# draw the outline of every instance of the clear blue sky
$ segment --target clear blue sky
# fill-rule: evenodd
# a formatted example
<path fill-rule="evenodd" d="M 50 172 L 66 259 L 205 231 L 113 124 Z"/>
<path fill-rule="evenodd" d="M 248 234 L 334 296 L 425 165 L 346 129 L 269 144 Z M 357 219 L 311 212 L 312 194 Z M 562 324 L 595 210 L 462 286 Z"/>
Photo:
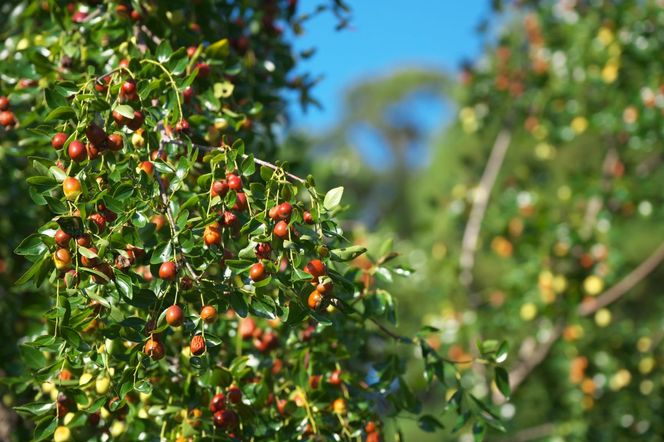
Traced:
<path fill-rule="evenodd" d="M 301 63 L 300 69 L 315 74 L 322 74 L 326 77 L 314 88 L 314 95 L 325 107 L 322 111 L 312 107 L 305 115 L 296 104 L 292 107 L 293 125 L 315 130 L 327 127 L 339 117 L 340 98 L 344 90 L 354 82 L 410 65 L 439 67 L 451 71 L 456 71 L 461 60 L 475 57 L 480 51 L 480 40 L 474 30 L 480 19 L 487 16 L 489 9 L 489 0 L 347 0 L 353 9 L 351 27 L 339 32 L 334 30 L 335 20 L 330 13 L 324 13 L 306 23 L 305 33 L 296 40 L 296 47 L 301 50 L 313 47 L 318 49 L 313 57 Z M 318 4 L 320 0 L 300 0 L 300 11 L 308 10 Z"/>

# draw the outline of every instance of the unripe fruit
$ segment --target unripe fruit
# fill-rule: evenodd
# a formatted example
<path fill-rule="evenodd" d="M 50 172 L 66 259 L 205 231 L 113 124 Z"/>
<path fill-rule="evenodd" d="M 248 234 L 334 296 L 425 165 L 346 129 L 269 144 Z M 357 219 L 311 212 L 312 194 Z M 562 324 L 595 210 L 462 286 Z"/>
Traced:
<path fill-rule="evenodd" d="M 203 236 L 204 242 L 208 247 L 214 245 L 219 245 L 221 242 L 221 236 L 219 232 L 219 224 L 215 222 L 205 228 Z"/>
<path fill-rule="evenodd" d="M 85 146 L 81 142 L 77 140 L 73 140 L 68 147 L 68 155 L 73 161 L 78 162 L 84 161 L 87 157 L 87 152 Z"/>
<path fill-rule="evenodd" d="M 109 390 L 110 386 L 110 378 L 107 376 L 97 377 L 95 384 L 95 390 L 97 394 L 102 395 L 106 394 Z"/>
<path fill-rule="evenodd" d="M 292 207 L 290 203 L 286 202 L 283 203 L 277 206 L 277 215 L 278 215 L 280 219 L 286 220 L 290 218 L 292 211 Z"/>
<path fill-rule="evenodd" d="M 304 268 L 304 272 L 310 274 L 315 279 L 326 274 L 326 266 L 321 260 L 315 259 L 308 262 Z"/>
<path fill-rule="evenodd" d="M 227 177 L 228 186 L 230 189 L 238 191 L 242 189 L 242 181 L 240 177 L 234 174 L 228 174 Z"/>
<path fill-rule="evenodd" d="M 71 236 L 59 228 L 54 235 L 54 239 L 57 245 L 64 248 L 68 248 L 70 239 L 71 239 Z"/>
<path fill-rule="evenodd" d="M 273 233 L 278 237 L 282 239 L 287 239 L 288 237 L 289 232 L 288 223 L 287 224 L 284 220 L 278 222 L 275 226 L 273 230 Z"/>
<path fill-rule="evenodd" d="M 109 135 L 108 139 L 108 143 L 111 150 L 114 151 L 118 151 L 122 149 L 123 145 L 123 139 L 121 135 L 116 133 Z"/>
<path fill-rule="evenodd" d="M 209 408 L 212 413 L 215 413 L 224 409 L 225 409 L 225 395 L 222 393 L 216 393 L 211 399 L 209 404 Z"/>
<path fill-rule="evenodd" d="M 190 343 L 190 350 L 193 355 L 198 356 L 204 353 L 206 349 L 206 346 L 204 338 L 200 335 L 195 335 L 192 339 Z"/>
<path fill-rule="evenodd" d="M 69 428 L 65 426 L 58 426 L 53 434 L 53 438 L 54 442 L 67 442 L 71 440 L 71 432 Z"/>
<path fill-rule="evenodd" d="M 251 280 L 254 281 L 259 281 L 265 278 L 265 266 L 260 262 L 257 263 L 253 264 L 250 269 L 249 275 Z"/>
<path fill-rule="evenodd" d="M 228 185 L 226 181 L 224 180 L 217 180 L 212 183 L 211 190 L 211 195 L 212 197 L 219 196 L 222 198 L 227 194 L 228 190 Z"/>
<path fill-rule="evenodd" d="M 163 345 L 157 340 L 151 337 L 146 343 L 144 347 L 144 353 L 150 357 L 154 360 L 158 360 L 162 359 L 165 355 L 165 351 Z"/>
<path fill-rule="evenodd" d="M 64 270 L 68 268 L 71 264 L 71 258 L 70 254 L 68 250 L 63 248 L 60 248 L 53 254 L 53 258 L 55 266 L 57 270 Z"/>
<path fill-rule="evenodd" d="M 236 404 L 240 403 L 242 399 L 242 392 L 239 387 L 235 386 L 231 386 L 228 390 L 227 392 L 227 396 L 230 402 Z"/>
<path fill-rule="evenodd" d="M 72 177 L 67 177 L 62 183 L 62 189 L 66 197 L 69 201 L 73 201 L 81 195 L 81 183 L 76 178 Z"/>
<path fill-rule="evenodd" d="M 308 302 L 307 302 L 309 307 L 314 310 L 317 310 L 322 306 L 323 302 L 323 296 L 317 290 L 313 290 L 310 294 L 308 298 Z"/>
<path fill-rule="evenodd" d="M 161 263 L 159 270 L 159 277 L 164 280 L 172 281 L 176 278 L 177 271 L 175 263 L 171 261 Z"/>
<path fill-rule="evenodd" d="M 154 167 L 152 162 L 148 161 L 144 161 L 139 165 L 138 169 L 141 171 L 145 172 L 148 176 L 152 177 L 154 174 Z"/>
<path fill-rule="evenodd" d="M 332 405 L 333 411 L 336 414 L 346 414 L 347 410 L 346 402 L 343 398 L 339 398 L 334 401 Z"/>
<path fill-rule="evenodd" d="M 131 138 L 131 142 L 134 148 L 140 149 L 140 148 L 144 147 L 145 143 L 145 140 L 141 132 L 138 131 L 133 134 Z"/>
<path fill-rule="evenodd" d="M 217 311 L 215 307 L 211 306 L 208 305 L 203 307 L 200 313 L 200 316 L 203 321 L 207 323 L 214 323 L 217 317 Z"/>
<path fill-rule="evenodd" d="M 165 317 L 166 321 L 170 326 L 174 327 L 178 327 L 182 325 L 184 317 L 182 309 L 177 305 L 171 305 L 166 311 Z"/>
<path fill-rule="evenodd" d="M 56 133 L 52 138 L 51 143 L 52 147 L 56 150 L 58 150 L 62 149 L 68 137 L 67 134 L 60 132 L 61 133 Z"/>

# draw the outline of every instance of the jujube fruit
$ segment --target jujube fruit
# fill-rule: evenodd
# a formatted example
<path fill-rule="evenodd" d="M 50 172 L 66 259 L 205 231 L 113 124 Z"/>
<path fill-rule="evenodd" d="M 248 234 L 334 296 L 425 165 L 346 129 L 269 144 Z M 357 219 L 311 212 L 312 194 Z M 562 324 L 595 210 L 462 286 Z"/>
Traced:
<path fill-rule="evenodd" d="M 259 262 L 254 264 L 253 264 L 250 269 L 249 275 L 251 280 L 254 281 L 259 281 L 265 278 L 265 267 L 263 263 Z"/>
<path fill-rule="evenodd" d="M 205 306 L 201 309 L 200 316 L 203 321 L 207 323 L 212 323 L 216 320 L 217 316 L 217 311 L 215 307 L 208 305 L 206 306 Z"/>
<path fill-rule="evenodd" d="M 57 133 L 52 137 L 51 142 L 52 147 L 56 150 L 58 150 L 62 149 L 68 137 L 68 135 L 64 133 L 60 132 L 61 133 Z"/>
<path fill-rule="evenodd" d="M 68 147 L 68 155 L 73 161 L 78 162 L 84 161 L 87 157 L 87 152 L 85 147 L 83 143 L 77 140 L 73 140 Z"/>
<path fill-rule="evenodd" d="M 81 186 L 79 180 L 73 177 L 67 177 L 63 182 L 63 191 L 66 198 L 71 201 L 76 200 L 80 196 L 82 191 Z"/>
<path fill-rule="evenodd" d="M 204 338 L 200 335 L 195 335 L 192 339 L 190 343 L 190 350 L 193 355 L 198 356 L 204 353 L 206 348 L 206 346 Z"/>
<path fill-rule="evenodd" d="M 284 239 L 288 238 L 289 229 L 288 224 L 284 221 L 283 220 L 278 222 L 275 226 L 273 230 L 273 233 L 278 237 L 282 239 Z"/>
<path fill-rule="evenodd" d="M 177 271 L 175 263 L 171 261 L 166 262 L 162 263 L 159 269 L 159 277 L 164 280 L 172 281 L 176 278 Z"/>
<path fill-rule="evenodd" d="M 173 327 L 178 327 L 183 324 L 184 315 L 182 309 L 177 305 L 172 305 L 166 310 L 165 319 L 168 324 Z"/>

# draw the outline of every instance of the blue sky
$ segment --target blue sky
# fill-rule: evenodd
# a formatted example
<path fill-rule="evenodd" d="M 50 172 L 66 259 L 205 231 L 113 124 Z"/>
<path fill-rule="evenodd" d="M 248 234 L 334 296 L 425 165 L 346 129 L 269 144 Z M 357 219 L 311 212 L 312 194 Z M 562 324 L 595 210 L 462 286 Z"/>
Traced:
<path fill-rule="evenodd" d="M 474 30 L 479 21 L 487 15 L 489 8 L 489 0 L 347 0 L 353 9 L 351 28 L 338 32 L 334 30 L 335 20 L 330 13 L 323 13 L 306 24 L 305 33 L 296 40 L 296 47 L 301 50 L 316 47 L 317 51 L 313 57 L 301 63 L 300 69 L 317 74 L 324 74 L 325 78 L 314 88 L 314 96 L 324 105 L 323 111 L 312 108 L 304 115 L 297 106 L 293 106 L 292 116 L 294 125 L 312 130 L 322 129 L 331 125 L 339 117 L 341 97 L 346 88 L 358 81 L 408 66 L 429 66 L 456 71 L 461 60 L 475 57 L 480 51 L 480 40 Z M 300 11 L 308 10 L 318 4 L 320 0 L 300 0 Z"/>

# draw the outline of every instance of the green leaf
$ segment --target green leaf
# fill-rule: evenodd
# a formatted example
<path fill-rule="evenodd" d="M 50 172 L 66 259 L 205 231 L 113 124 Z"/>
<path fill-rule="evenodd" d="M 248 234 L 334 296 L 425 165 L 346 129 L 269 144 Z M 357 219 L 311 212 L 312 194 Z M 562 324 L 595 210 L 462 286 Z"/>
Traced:
<path fill-rule="evenodd" d="M 38 234 L 32 234 L 23 240 L 19 245 L 14 251 L 15 254 L 26 256 L 37 256 L 42 254 L 48 250 L 47 246 L 43 242 L 41 236 Z"/>
<path fill-rule="evenodd" d="M 349 247 L 334 249 L 330 251 L 330 256 L 332 260 L 339 261 L 348 261 L 352 260 L 365 253 L 368 250 L 364 247 L 360 246 L 351 246 Z"/>
<path fill-rule="evenodd" d="M 54 432 L 57 427 L 58 423 L 57 417 L 53 417 L 42 421 L 35 427 L 34 436 L 34 440 L 37 441 L 43 440 L 51 436 Z"/>
<path fill-rule="evenodd" d="M 46 365 L 46 359 L 41 351 L 33 347 L 22 345 L 19 347 L 23 362 L 30 368 L 37 369 L 42 367 Z"/>
<path fill-rule="evenodd" d="M 325 196 L 323 204 L 326 210 L 330 211 L 337 207 L 341 200 L 343 195 L 344 189 L 343 187 L 336 187 L 327 192 Z"/>
<path fill-rule="evenodd" d="M 156 50 L 155 55 L 159 62 L 163 63 L 169 59 L 173 51 L 171 46 L 168 40 L 164 39 L 159 45 Z"/>
<path fill-rule="evenodd" d="M 75 112 L 72 107 L 66 106 L 59 106 L 51 111 L 43 120 L 47 122 L 56 119 L 61 120 L 65 120 L 76 116 Z"/>
<path fill-rule="evenodd" d="M 500 392 L 507 398 L 509 398 L 511 393 L 511 389 L 509 383 L 509 376 L 507 371 L 502 367 L 495 367 L 495 379 L 496 385 Z"/>
<path fill-rule="evenodd" d="M 440 421 L 434 417 L 430 415 L 422 415 L 418 420 L 418 427 L 426 432 L 433 432 L 439 429 L 443 429 L 444 427 Z"/>
<path fill-rule="evenodd" d="M 52 402 L 34 402 L 13 408 L 18 412 L 24 414 L 41 415 L 54 409 L 56 403 Z"/>
<path fill-rule="evenodd" d="M 134 116 L 134 110 L 131 106 L 124 104 L 119 104 L 121 105 L 117 105 L 114 109 L 114 112 L 116 112 L 120 114 L 126 118 L 131 119 L 133 120 Z"/>

